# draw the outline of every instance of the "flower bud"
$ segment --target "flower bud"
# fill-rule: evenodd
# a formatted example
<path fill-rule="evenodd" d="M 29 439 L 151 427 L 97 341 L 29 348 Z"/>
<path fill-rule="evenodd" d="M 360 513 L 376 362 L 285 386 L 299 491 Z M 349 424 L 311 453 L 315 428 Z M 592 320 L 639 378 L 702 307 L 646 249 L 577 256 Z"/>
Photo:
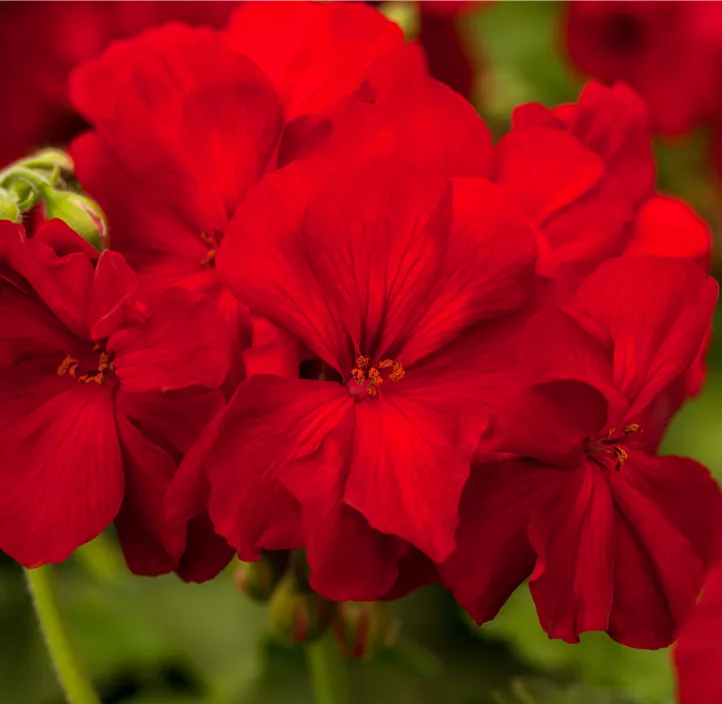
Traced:
<path fill-rule="evenodd" d="M 395 641 L 399 630 L 399 623 L 391 605 L 386 602 L 346 602 L 339 605 L 334 625 L 337 640 L 340 648 L 348 658 L 372 659 L 381 648 L 392 645 Z"/>
<path fill-rule="evenodd" d="M 27 168 L 36 169 L 42 169 L 50 171 L 57 169 L 65 173 L 72 174 L 74 171 L 74 164 L 70 156 L 66 152 L 56 149 L 48 148 L 40 151 L 31 156 L 21 160 L 19 163 Z"/>
<path fill-rule="evenodd" d="M 269 601 L 279 583 L 280 575 L 269 557 L 264 555 L 258 561 L 251 563 L 240 563 L 235 572 L 235 584 L 240 591 L 252 600 L 259 603 L 265 603 Z"/>
<path fill-rule="evenodd" d="M 307 643 L 319 638 L 330 626 L 335 615 L 336 605 L 332 602 L 307 589 L 302 589 L 293 574 L 289 572 L 279 583 L 269 602 L 269 613 L 272 631 L 279 640 L 290 645 Z"/>
<path fill-rule="evenodd" d="M 43 187 L 41 191 L 42 197 L 45 203 L 45 211 L 47 219 L 56 218 L 61 219 L 72 229 L 92 245 L 99 249 L 104 249 L 107 245 L 107 223 L 104 215 L 97 203 L 85 196 L 73 192 L 57 190 L 51 187 Z"/>
<path fill-rule="evenodd" d="M 3 189 L 0 189 L 0 220 L 8 220 L 15 223 L 20 223 L 22 220 L 22 215 L 20 209 L 12 196 L 8 192 Z"/>

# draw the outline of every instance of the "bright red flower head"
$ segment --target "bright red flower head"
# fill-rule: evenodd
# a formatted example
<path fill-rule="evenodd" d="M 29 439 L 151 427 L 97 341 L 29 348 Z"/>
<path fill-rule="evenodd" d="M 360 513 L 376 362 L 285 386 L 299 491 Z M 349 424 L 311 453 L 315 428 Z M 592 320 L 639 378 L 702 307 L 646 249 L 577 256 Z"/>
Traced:
<path fill-rule="evenodd" d="M 492 618 L 514 588 L 528 576 L 541 623 L 550 636 L 576 642 L 581 631 L 606 630 L 615 640 L 634 647 L 659 648 L 669 644 L 692 610 L 707 569 L 721 556 L 722 536 L 719 529 L 722 495 L 706 469 L 690 459 L 654 455 L 668 420 L 677 409 L 678 395 L 675 389 L 697 357 L 707 331 L 717 297 L 717 284 L 691 261 L 632 256 L 605 262 L 581 287 L 572 305 L 542 312 L 530 326 L 523 350 L 534 350 L 524 361 L 526 379 L 496 421 L 492 445 L 508 459 L 491 459 L 476 466 L 462 500 L 458 551 L 442 568 L 442 575 L 460 602 L 479 623 Z"/>
<path fill-rule="evenodd" d="M 124 253 L 146 289 L 157 290 L 172 284 L 205 291 L 215 298 L 233 334 L 235 361 L 249 342 L 249 312 L 223 288 L 215 272 L 215 256 L 229 220 L 253 184 L 288 152 L 283 137 L 299 120 L 329 111 L 339 100 L 356 92 L 373 71 L 374 62 L 398 51 L 406 55 L 400 29 L 372 9 L 361 5 L 305 3 L 252 3 L 240 9 L 226 33 L 170 25 L 115 45 L 99 58 L 80 67 L 72 77 L 72 102 L 96 129 L 75 142 L 72 151 L 78 175 L 86 190 L 102 204 L 111 226 L 111 248 Z M 243 369 L 234 368 L 230 387 L 243 378 Z M 404 72 L 413 64 L 421 71 L 420 65 L 410 54 Z"/>
<path fill-rule="evenodd" d="M 219 272 L 235 295 L 257 313 L 297 337 L 320 363 L 313 378 L 298 379 L 258 373 L 243 384 L 229 404 L 205 463 L 211 487 L 209 508 L 215 527 L 249 561 L 257 558 L 261 550 L 306 547 L 313 587 L 322 594 L 338 600 L 376 598 L 389 592 L 399 579 L 400 563 L 413 555 L 412 545 L 439 562 L 453 550 L 459 497 L 468 474 L 471 455 L 505 380 L 501 364 L 531 290 L 535 255 L 534 237 L 523 219 L 507 206 L 497 188 L 482 178 L 452 180 L 387 159 L 342 171 L 313 190 L 307 202 L 303 195 L 304 171 L 284 170 L 264 180 L 245 201 L 231 223 L 218 257 Z"/>
<path fill-rule="evenodd" d="M 674 652 L 674 658 L 677 671 L 679 704 L 715 704 L 722 700 L 722 673 L 719 666 L 722 661 L 722 566 L 718 566 L 708 577 L 701 600 L 686 625 L 682 628 Z"/>
<path fill-rule="evenodd" d="M 0 548 L 28 567 L 63 560 L 76 548 L 97 535 L 117 516 L 118 533 L 132 569 L 146 573 L 181 569 L 180 561 L 188 543 L 185 524 L 171 534 L 163 524 L 157 505 L 184 452 L 224 401 L 217 389 L 226 376 L 229 360 L 216 310 L 208 298 L 176 287 L 144 301 L 138 295 L 136 277 L 118 253 L 108 252 L 99 255 L 60 221 L 49 221 L 29 240 L 19 225 L 0 221 L 0 411 L 0 444 L 4 448 L 1 472 Z"/>
<path fill-rule="evenodd" d="M 567 2 L 566 40 L 570 57 L 583 72 L 605 82 L 623 81 L 636 90 L 648 105 L 655 129 L 665 134 L 676 135 L 686 132 L 719 111 L 719 99 L 716 94 L 720 76 L 719 62 L 722 49 L 722 11 L 717 3 L 672 1 L 636 2 L 590 2 Z"/>
<path fill-rule="evenodd" d="M 65 143 L 84 129 L 83 120 L 72 110 L 67 93 L 67 76 L 75 66 L 99 54 L 114 40 L 134 35 L 150 27 L 172 20 L 184 21 L 194 25 L 223 26 L 238 3 L 192 0 L 183 2 L 148 0 L 124 0 L 77 2 L 67 0 L 63 2 L 3 2 L 0 6 L 0 64 L 9 68 L 4 74 L 4 89 L 12 98 L 13 110 L 5 109 L 0 114 L 0 166 L 25 155 L 30 151 L 43 145 Z"/>

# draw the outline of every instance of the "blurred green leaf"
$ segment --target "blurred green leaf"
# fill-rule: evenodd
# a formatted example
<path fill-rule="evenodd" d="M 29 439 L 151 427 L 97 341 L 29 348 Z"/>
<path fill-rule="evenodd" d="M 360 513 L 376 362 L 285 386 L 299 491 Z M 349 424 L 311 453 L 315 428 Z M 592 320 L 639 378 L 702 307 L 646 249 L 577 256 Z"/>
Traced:
<path fill-rule="evenodd" d="M 498 704 L 640 704 L 639 700 L 634 699 L 622 693 L 592 688 L 585 685 L 575 684 L 564 687 L 549 681 L 536 678 L 526 678 L 514 680 L 506 691 L 494 695 Z"/>
<path fill-rule="evenodd" d="M 550 640 L 539 624 L 534 605 L 526 585 L 522 585 L 512 596 L 496 618 L 480 629 L 472 624 L 473 628 L 484 638 L 504 641 L 509 644 L 517 655 L 532 666 L 568 679 L 578 680 L 601 687 L 622 690 L 643 699 L 650 704 L 660 704 L 672 699 L 673 685 L 669 656 L 666 650 L 653 651 L 635 650 L 618 644 L 602 633 L 587 633 L 582 635 L 580 644 L 571 645 L 559 640 Z"/>

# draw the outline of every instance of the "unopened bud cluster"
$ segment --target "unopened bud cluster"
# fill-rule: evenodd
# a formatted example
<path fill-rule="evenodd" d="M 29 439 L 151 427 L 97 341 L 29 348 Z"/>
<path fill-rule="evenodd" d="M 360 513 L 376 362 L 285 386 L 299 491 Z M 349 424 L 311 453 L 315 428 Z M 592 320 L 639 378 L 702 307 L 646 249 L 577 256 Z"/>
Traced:
<path fill-rule="evenodd" d="M 383 602 L 352 602 L 336 603 L 318 595 L 310 586 L 303 552 L 293 553 L 268 553 L 255 563 L 241 563 L 236 572 L 236 584 L 240 591 L 254 601 L 268 604 L 272 632 L 279 641 L 288 645 L 303 645 L 318 639 L 332 628 L 339 648 L 347 658 L 372 659 L 382 648 L 392 646 L 400 629 L 391 604 Z"/>
<path fill-rule="evenodd" d="M 11 164 L 0 172 L 0 219 L 20 223 L 25 213 L 42 204 L 46 219 L 58 218 L 99 250 L 107 247 L 107 225 L 105 217 L 98 204 L 86 196 L 72 190 L 70 183 L 74 170 L 74 165 L 67 153 L 53 149 L 47 149 Z"/>

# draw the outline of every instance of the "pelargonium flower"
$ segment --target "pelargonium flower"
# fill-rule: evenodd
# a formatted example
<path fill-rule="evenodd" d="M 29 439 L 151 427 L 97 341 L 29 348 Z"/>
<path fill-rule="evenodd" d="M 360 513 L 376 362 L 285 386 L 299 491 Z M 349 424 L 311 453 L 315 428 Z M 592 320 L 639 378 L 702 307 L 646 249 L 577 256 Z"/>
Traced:
<path fill-rule="evenodd" d="M 150 27 L 174 20 L 196 25 L 223 27 L 238 3 L 208 0 L 170 1 L 146 0 L 141 1 L 117 0 L 113 2 L 3 2 L 0 6 L 0 64 L 13 67 L 4 75 L 4 90 L 13 97 L 13 110 L 3 110 L 0 116 L 0 166 L 5 164 L 43 145 L 66 143 L 86 127 L 82 119 L 72 110 L 68 97 L 67 79 L 70 72 L 76 65 L 97 55 L 113 40 L 134 35 Z M 33 52 L 26 50 L 32 44 Z"/>
<path fill-rule="evenodd" d="M 607 261 L 582 284 L 572 304 L 542 311 L 531 324 L 521 349 L 524 378 L 496 420 L 486 460 L 476 464 L 462 499 L 457 552 L 441 567 L 441 574 L 459 601 L 479 623 L 492 619 L 509 595 L 527 576 L 542 626 L 550 636 L 575 643 L 582 631 L 606 631 L 616 640 L 631 647 L 657 648 L 669 645 L 690 614 L 708 569 L 720 558 L 722 495 L 706 469 L 689 458 L 655 456 L 668 420 L 677 409 L 674 388 L 694 362 L 705 339 L 717 297 L 718 285 L 694 263 L 683 259 L 632 257 Z"/>
<path fill-rule="evenodd" d="M 673 653 L 677 672 L 677 691 L 679 704 L 714 704 L 722 699 L 722 673 L 720 673 L 719 664 L 722 658 L 722 566 L 718 566 L 709 575 L 700 601 L 686 625 L 682 629 Z"/>
<path fill-rule="evenodd" d="M 398 51 L 409 57 L 408 63 L 400 62 L 395 71 L 424 70 L 420 57 L 405 52 L 401 30 L 374 10 L 361 5 L 302 3 L 289 4 L 251 3 L 241 8 L 225 33 L 173 24 L 115 45 L 97 59 L 80 66 L 71 79 L 73 105 L 95 128 L 74 143 L 72 153 L 80 181 L 105 210 L 112 230 L 111 248 L 124 254 L 146 288 L 154 291 L 173 284 L 213 294 L 233 333 L 235 361 L 249 342 L 249 314 L 221 285 L 214 269 L 215 256 L 229 220 L 251 187 L 266 171 L 273 170 L 284 153 L 285 127 L 291 130 L 298 120 L 324 113 L 361 87 L 376 62 Z M 243 377 L 243 370 L 235 368 L 231 388 Z M 383 81 L 391 81 L 391 65 L 385 64 Z"/>
<path fill-rule="evenodd" d="M 402 563 L 420 552 L 439 562 L 454 550 L 459 496 L 468 476 L 471 456 L 505 383 L 503 360 L 521 321 L 534 283 L 535 241 L 531 229 L 492 183 L 480 178 L 449 180 L 436 172 L 410 168 L 399 160 L 386 158 L 336 173 L 305 197 L 303 171 L 284 170 L 267 177 L 250 193 L 229 225 L 217 262 L 221 277 L 242 303 L 300 340 L 322 364 L 313 379 L 260 373 L 241 385 L 220 420 L 204 462 L 210 485 L 209 511 L 214 525 L 245 561 L 257 559 L 261 550 L 305 547 L 314 590 L 335 600 L 374 599 L 387 593 L 398 583 Z"/>
<path fill-rule="evenodd" d="M 169 532 L 157 507 L 185 451 L 224 402 L 218 388 L 225 378 L 229 364 L 225 332 L 211 299 L 176 287 L 144 300 L 139 297 L 136 277 L 119 253 L 106 252 L 100 255 L 61 222 L 52 219 L 28 240 L 21 225 L 0 221 L 0 425 L 3 459 L 0 469 L 0 548 L 28 567 L 60 561 L 115 520 L 119 536 L 131 569 L 146 574 L 176 569 L 189 578 L 204 578 L 210 560 L 228 560 L 233 553 L 211 530 L 207 515 Z"/>
<path fill-rule="evenodd" d="M 638 92 L 648 105 L 655 129 L 667 135 L 681 135 L 719 112 L 719 101 L 714 87 L 719 83 L 719 60 L 722 49 L 722 14 L 716 3 L 662 2 L 606 2 L 567 2 L 566 40 L 570 57 L 583 72 L 605 82 L 624 81 Z"/>

